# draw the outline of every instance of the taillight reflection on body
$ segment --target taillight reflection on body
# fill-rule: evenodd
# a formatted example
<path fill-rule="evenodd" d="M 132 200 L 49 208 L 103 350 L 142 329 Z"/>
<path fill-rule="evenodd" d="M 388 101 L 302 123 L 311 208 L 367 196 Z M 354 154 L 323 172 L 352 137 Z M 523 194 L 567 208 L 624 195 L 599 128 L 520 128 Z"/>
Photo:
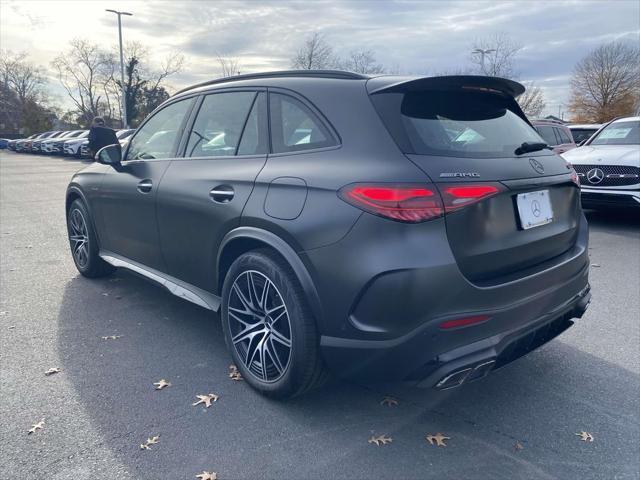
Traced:
<path fill-rule="evenodd" d="M 428 184 L 353 184 L 343 187 L 339 192 L 339 196 L 347 202 L 361 209 L 373 214 L 398 221 L 410 223 L 417 223 L 441 217 L 444 212 L 442 201 L 435 187 Z"/>
<path fill-rule="evenodd" d="M 445 321 L 439 324 L 439 329 L 450 329 L 463 327 L 483 323 L 491 318 L 486 315 L 477 315 L 468 317 L 450 320 Z"/>
<path fill-rule="evenodd" d="M 443 199 L 444 207 L 446 212 L 452 212 L 480 201 L 504 191 L 505 187 L 498 183 L 482 184 L 458 184 L 454 185 L 448 184 L 440 184 L 439 189 Z"/>

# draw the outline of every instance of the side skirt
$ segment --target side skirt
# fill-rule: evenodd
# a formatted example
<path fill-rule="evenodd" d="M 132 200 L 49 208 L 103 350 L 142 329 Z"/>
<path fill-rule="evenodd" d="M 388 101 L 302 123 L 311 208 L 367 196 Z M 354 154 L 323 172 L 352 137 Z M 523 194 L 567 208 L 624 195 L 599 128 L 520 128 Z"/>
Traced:
<path fill-rule="evenodd" d="M 116 267 L 127 269 L 155 282 L 167 289 L 172 294 L 207 309 L 217 312 L 220 308 L 221 300 L 218 296 L 151 268 L 145 266 L 114 253 L 106 251 L 100 251 L 99 256 L 106 262 Z"/>

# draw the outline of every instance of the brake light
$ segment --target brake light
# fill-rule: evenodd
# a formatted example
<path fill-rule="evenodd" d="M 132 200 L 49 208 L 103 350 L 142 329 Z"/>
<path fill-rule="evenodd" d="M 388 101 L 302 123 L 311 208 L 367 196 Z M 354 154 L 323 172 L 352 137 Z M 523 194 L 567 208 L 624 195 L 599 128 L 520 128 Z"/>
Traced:
<path fill-rule="evenodd" d="M 469 205 L 473 204 L 504 191 L 505 187 L 498 183 L 492 183 L 488 184 L 456 184 L 458 185 L 442 184 L 438 185 L 442 196 L 444 207 L 446 212 L 452 212 Z"/>
<path fill-rule="evenodd" d="M 339 192 L 340 198 L 354 206 L 375 215 L 398 221 L 410 223 L 417 223 L 441 217 L 444 212 L 442 201 L 435 187 L 423 184 L 353 184 L 343 187 Z"/>
<path fill-rule="evenodd" d="M 457 319 L 450 320 L 440 323 L 439 328 L 444 329 L 449 329 L 467 326 L 478 324 L 487 321 L 490 317 L 486 315 L 479 315 Z"/>

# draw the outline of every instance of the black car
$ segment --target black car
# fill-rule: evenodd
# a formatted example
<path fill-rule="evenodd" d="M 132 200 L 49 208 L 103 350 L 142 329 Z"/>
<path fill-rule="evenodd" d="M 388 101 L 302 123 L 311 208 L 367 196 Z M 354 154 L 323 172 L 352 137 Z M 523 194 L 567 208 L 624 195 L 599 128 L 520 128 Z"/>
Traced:
<path fill-rule="evenodd" d="M 175 295 L 220 313 L 226 342 L 240 374 L 258 391 L 277 398 L 298 394 L 321 382 L 328 370 L 369 381 L 405 381 L 425 387 L 450 388 L 479 378 L 533 350 L 566 330 L 586 309 L 591 296 L 588 280 L 588 227 L 581 208 L 576 174 L 563 159 L 548 149 L 513 99 L 524 91 L 523 85 L 506 79 L 472 76 L 422 77 L 370 76 L 334 71 L 293 71 L 239 76 L 204 83 L 182 91 L 160 106 L 137 130 L 122 153 L 116 145 L 103 148 L 96 156 L 97 161 L 74 176 L 65 196 L 69 238 L 76 267 L 86 277 L 101 277 L 122 266 L 154 280 Z"/>

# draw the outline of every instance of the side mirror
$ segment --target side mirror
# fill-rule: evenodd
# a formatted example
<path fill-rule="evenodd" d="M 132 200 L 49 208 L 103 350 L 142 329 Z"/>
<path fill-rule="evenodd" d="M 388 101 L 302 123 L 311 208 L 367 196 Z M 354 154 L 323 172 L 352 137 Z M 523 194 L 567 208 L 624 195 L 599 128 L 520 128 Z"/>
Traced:
<path fill-rule="evenodd" d="M 109 165 L 118 164 L 122 161 L 122 157 L 121 146 L 118 144 L 112 144 L 102 148 L 96 153 L 95 158 L 96 161 L 102 164 L 107 164 Z"/>

